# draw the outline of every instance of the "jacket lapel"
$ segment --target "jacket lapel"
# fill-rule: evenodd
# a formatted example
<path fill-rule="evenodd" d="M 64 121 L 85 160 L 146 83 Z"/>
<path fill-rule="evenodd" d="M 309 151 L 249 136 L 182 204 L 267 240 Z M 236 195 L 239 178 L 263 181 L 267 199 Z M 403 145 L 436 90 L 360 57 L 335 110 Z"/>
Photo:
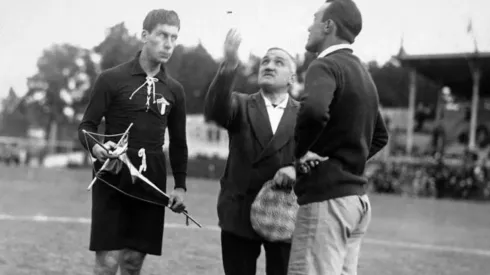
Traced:
<path fill-rule="evenodd" d="M 291 140 L 294 136 L 294 130 L 296 122 L 296 117 L 299 105 L 290 98 L 289 98 L 287 107 L 285 109 L 275 134 L 262 152 L 254 162 L 258 162 L 265 158 L 269 157 L 279 150 Z"/>
<path fill-rule="evenodd" d="M 252 95 L 248 103 L 248 110 L 249 122 L 251 126 L 254 135 L 263 149 L 267 146 L 273 135 L 272 130 L 269 119 L 264 100 L 259 93 L 255 93 L 257 94 Z"/>

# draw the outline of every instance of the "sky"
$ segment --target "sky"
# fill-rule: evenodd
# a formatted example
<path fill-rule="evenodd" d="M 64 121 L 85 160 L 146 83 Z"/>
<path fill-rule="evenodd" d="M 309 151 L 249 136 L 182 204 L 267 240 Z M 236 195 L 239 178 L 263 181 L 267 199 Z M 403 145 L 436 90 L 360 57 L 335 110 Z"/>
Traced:
<path fill-rule="evenodd" d="M 45 48 L 56 43 L 68 43 L 90 49 L 102 41 L 108 28 L 123 21 L 131 33 L 140 35 L 144 17 L 152 9 L 163 8 L 176 10 L 181 19 L 181 30 L 178 43 L 191 46 L 200 41 L 215 58 L 221 58 L 222 45 L 229 27 L 237 27 L 244 38 L 240 52 L 241 58 L 246 58 L 249 52 L 262 55 L 268 47 L 275 46 L 283 47 L 293 54 L 304 54 L 304 47 L 308 34 L 307 30 L 313 19 L 313 14 L 325 0 L 203 0 L 140 0 L 136 1 L 106 0 L 16 0 L 0 2 L 0 98 L 5 97 L 12 86 L 18 95 L 23 95 L 27 90 L 26 78 L 37 72 L 36 62 Z M 383 63 L 398 52 L 403 37 L 404 48 L 408 54 L 423 54 L 469 52 L 473 51 L 473 38 L 466 32 L 470 17 L 480 51 L 490 51 L 490 15 L 482 11 L 490 11 L 490 0 L 355 0 L 363 15 L 363 28 L 354 45 L 355 53 L 365 62 L 373 60 Z M 226 14 L 229 9 L 233 12 L 231 16 Z"/>

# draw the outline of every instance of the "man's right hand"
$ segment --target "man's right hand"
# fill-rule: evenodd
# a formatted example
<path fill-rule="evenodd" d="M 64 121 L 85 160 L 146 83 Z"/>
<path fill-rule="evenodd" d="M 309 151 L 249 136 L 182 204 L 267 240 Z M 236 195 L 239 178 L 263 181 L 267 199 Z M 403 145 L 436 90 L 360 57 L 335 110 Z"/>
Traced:
<path fill-rule="evenodd" d="M 92 149 L 92 153 L 94 157 L 98 159 L 100 162 L 104 162 L 107 158 L 111 158 L 115 157 L 110 152 L 110 151 L 115 149 L 117 144 L 111 141 L 107 141 L 104 145 L 105 148 L 98 144 L 95 144 Z"/>
<path fill-rule="evenodd" d="M 239 63 L 238 50 L 240 46 L 242 40 L 238 30 L 234 29 L 230 29 L 227 34 L 224 44 L 224 57 L 225 61 L 229 67 L 227 68 L 235 68 Z"/>
<path fill-rule="evenodd" d="M 295 166 L 287 166 L 278 170 L 275 175 L 273 179 L 274 182 L 276 186 L 283 188 L 290 188 L 294 185 L 296 178 L 296 171 L 294 167 Z"/>

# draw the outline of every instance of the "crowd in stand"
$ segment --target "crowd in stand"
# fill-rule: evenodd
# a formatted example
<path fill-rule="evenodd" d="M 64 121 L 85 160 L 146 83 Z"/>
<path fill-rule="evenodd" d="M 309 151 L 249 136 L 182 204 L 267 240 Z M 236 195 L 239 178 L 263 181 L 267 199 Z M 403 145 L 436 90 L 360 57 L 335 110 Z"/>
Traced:
<path fill-rule="evenodd" d="M 468 154 L 459 165 L 450 164 L 441 159 L 436 160 L 432 162 L 418 163 L 418 164 L 402 162 L 397 163 L 393 162 L 383 162 L 377 163 L 375 171 L 368 176 L 371 189 L 377 193 L 387 193 L 420 197 L 429 197 L 459 199 L 482 200 L 490 200 L 490 170 L 488 165 L 485 165 L 485 161 L 478 160 L 476 154 Z"/>

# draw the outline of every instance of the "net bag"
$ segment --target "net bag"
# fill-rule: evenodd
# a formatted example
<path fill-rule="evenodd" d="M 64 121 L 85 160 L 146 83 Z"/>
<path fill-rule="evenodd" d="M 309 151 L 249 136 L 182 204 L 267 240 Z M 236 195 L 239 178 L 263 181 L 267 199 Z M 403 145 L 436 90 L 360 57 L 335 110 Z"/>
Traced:
<path fill-rule="evenodd" d="M 299 206 L 297 203 L 297 198 L 292 188 L 278 188 L 271 179 L 265 183 L 251 205 L 251 215 L 250 217 L 252 226 L 255 231 L 266 240 L 273 242 L 277 241 L 290 242 L 295 226 L 296 216 Z"/>

